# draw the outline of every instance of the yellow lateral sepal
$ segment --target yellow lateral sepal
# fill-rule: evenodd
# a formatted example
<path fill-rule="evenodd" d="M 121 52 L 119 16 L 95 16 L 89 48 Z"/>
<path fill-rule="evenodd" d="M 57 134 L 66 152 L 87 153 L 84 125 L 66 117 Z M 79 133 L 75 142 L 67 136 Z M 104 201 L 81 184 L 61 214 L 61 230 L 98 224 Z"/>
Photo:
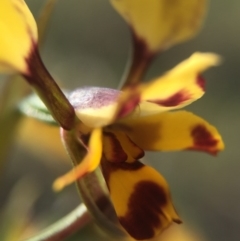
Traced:
<path fill-rule="evenodd" d="M 0 72 L 13 72 L 17 71 L 23 73 L 27 73 L 27 65 L 26 61 L 34 45 L 37 41 L 37 27 L 34 19 L 31 13 L 26 4 L 23 0 L 0 0 L 0 30 L 1 34 L 0 43 Z"/>

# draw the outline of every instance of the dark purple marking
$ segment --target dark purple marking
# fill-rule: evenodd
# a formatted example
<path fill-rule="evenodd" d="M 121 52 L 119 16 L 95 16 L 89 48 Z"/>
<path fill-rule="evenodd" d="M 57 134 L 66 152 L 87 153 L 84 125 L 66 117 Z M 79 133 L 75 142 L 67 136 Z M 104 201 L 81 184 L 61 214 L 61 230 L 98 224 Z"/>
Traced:
<path fill-rule="evenodd" d="M 111 147 L 106 147 L 106 143 L 104 141 L 104 137 L 103 140 L 103 153 L 106 159 L 110 162 L 116 162 L 114 163 L 124 162 L 126 161 L 128 157 L 126 153 L 124 151 L 121 145 L 121 144 L 114 134 L 109 132 L 104 132 L 103 135 L 107 137 L 110 142 L 110 146 Z M 108 149 L 110 148 L 111 150 L 111 156 L 109 152 L 108 154 Z"/>
<path fill-rule="evenodd" d="M 136 107 L 139 104 L 140 100 L 140 95 L 138 94 L 134 95 L 132 95 L 130 99 L 129 97 L 126 101 L 124 101 L 120 107 L 119 111 L 117 112 L 116 119 L 122 118 L 126 116 L 132 112 Z"/>
<path fill-rule="evenodd" d="M 188 149 L 196 150 L 200 150 L 208 152 L 212 154 L 217 154 L 215 153 L 217 152 L 212 149 L 217 146 L 218 140 L 214 139 L 214 138 L 204 125 L 198 125 L 194 127 L 191 132 L 191 134 L 192 138 L 193 136 L 194 146 Z"/>
<path fill-rule="evenodd" d="M 144 167 L 144 165 L 139 161 L 138 161 L 131 163 L 124 162 L 118 163 L 110 162 L 107 160 L 103 158 L 102 157 L 101 164 L 102 172 L 105 180 L 108 185 L 109 179 L 109 178 L 112 172 L 119 170 L 123 170 L 134 171 L 138 170 Z M 133 174 L 134 176 L 134 173 Z"/>
<path fill-rule="evenodd" d="M 200 75 L 198 75 L 197 78 L 197 83 L 200 88 L 204 91 L 205 91 L 205 79 Z"/>
<path fill-rule="evenodd" d="M 150 102 L 166 107 L 170 107 L 177 106 L 181 104 L 185 101 L 190 99 L 190 96 L 183 91 L 180 91 L 176 93 L 170 97 L 166 99 L 160 100 L 148 100 L 148 102 Z"/>
<path fill-rule="evenodd" d="M 164 209 L 168 201 L 167 195 L 165 191 L 162 187 L 151 181 L 143 181 L 136 184 L 134 191 L 131 196 L 128 203 L 128 211 L 126 215 L 122 217 L 118 217 L 121 224 L 132 237 L 138 240 L 149 239 L 154 237 L 155 233 L 155 229 L 159 228 L 162 224 L 160 219 L 160 215 L 164 216 L 162 209 Z M 169 220 L 169 225 L 171 222 Z M 178 222 L 181 220 L 177 220 Z"/>

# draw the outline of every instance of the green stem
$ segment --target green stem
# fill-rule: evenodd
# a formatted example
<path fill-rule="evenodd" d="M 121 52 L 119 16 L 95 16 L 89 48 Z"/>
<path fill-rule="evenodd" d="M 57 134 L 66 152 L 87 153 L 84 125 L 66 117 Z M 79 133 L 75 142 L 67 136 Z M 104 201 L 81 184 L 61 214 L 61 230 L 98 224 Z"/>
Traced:
<path fill-rule="evenodd" d="M 113 237 L 122 239 L 127 236 L 120 227 L 115 210 L 113 206 L 109 197 L 109 193 L 104 179 L 99 167 L 92 172 L 85 175 L 77 181 L 77 186 L 81 197 L 88 210 L 94 218 L 97 224 L 104 230 Z M 62 140 L 72 160 L 74 166 L 77 166 L 81 161 L 87 150 L 84 150 L 84 148 L 77 139 L 77 138 L 73 130 L 70 132 L 62 129 L 61 134 Z M 82 141 L 89 138 L 89 133 L 84 136 L 78 136 Z"/>
<path fill-rule="evenodd" d="M 34 89 L 47 107 L 55 120 L 60 124 L 60 126 L 67 130 L 73 129 L 76 119 L 77 119 L 75 114 L 74 109 L 65 96 L 45 67 L 38 52 L 37 45 L 33 50 L 28 59 L 27 58 L 28 66 L 29 70 L 27 74 L 24 74 L 24 76 L 28 82 Z"/>
<path fill-rule="evenodd" d="M 61 241 L 70 236 L 82 228 L 91 221 L 91 217 L 87 210 L 87 209 L 84 204 L 81 204 L 74 210 L 66 216 L 47 228 L 41 232 L 41 233 L 34 237 L 30 238 L 24 241 Z"/>

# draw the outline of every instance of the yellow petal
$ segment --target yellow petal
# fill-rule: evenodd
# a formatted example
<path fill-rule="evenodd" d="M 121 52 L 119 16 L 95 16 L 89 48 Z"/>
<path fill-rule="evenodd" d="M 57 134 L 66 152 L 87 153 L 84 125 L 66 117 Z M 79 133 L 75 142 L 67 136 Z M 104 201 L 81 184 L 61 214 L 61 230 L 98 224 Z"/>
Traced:
<path fill-rule="evenodd" d="M 187 40 L 196 34 L 200 27 L 205 13 L 206 5 L 206 1 L 204 0 L 154 0 L 111 0 L 111 2 L 114 7 L 130 26 L 133 30 L 135 35 L 146 43 L 150 51 L 156 51 L 165 49 L 177 43 Z"/>
<path fill-rule="evenodd" d="M 141 148 L 145 150 L 152 150 L 171 151 L 184 150 L 186 149 L 203 151 L 214 154 L 223 149 L 224 145 L 221 137 L 216 128 L 211 125 L 201 118 L 189 112 L 183 111 L 179 111 L 175 112 L 170 112 L 160 113 L 160 114 L 133 119 L 125 123 L 126 126 L 125 131 L 130 138 L 135 143 Z"/>
<path fill-rule="evenodd" d="M 201 78 L 199 78 L 199 74 L 209 68 L 213 66 L 217 66 L 220 61 L 220 57 L 213 53 L 199 53 L 197 52 L 190 56 L 190 57 L 179 64 L 171 70 L 161 77 L 142 87 L 143 89 L 141 97 L 142 100 L 150 101 L 154 102 L 154 100 L 165 103 L 165 106 L 172 106 L 173 104 L 169 103 L 167 104 L 166 102 L 175 95 L 182 93 L 182 95 L 186 95 L 186 100 L 183 100 L 183 105 L 186 105 L 199 98 L 204 94 L 204 80 Z"/>
<path fill-rule="evenodd" d="M 53 184 L 53 189 L 57 191 L 59 191 L 65 187 L 66 186 L 72 183 L 83 176 L 84 175 L 89 172 L 91 172 L 96 169 L 100 162 L 102 154 L 102 131 L 99 127 L 99 129 L 94 129 L 91 133 L 87 149 L 88 151 L 87 155 L 85 156 L 83 160 L 75 160 L 81 163 L 76 166 L 76 167 L 66 174 L 56 179 Z M 67 147 L 69 152 L 71 152 L 71 148 L 75 148 L 75 147 L 71 142 Z"/>
<path fill-rule="evenodd" d="M 0 42 L 0 71 L 5 72 L 11 72 L 18 71 L 22 73 L 27 73 L 27 68 L 26 59 L 29 55 L 33 47 L 37 40 L 37 29 L 35 21 L 31 13 L 26 4 L 23 0 L 0 0 L 0 31 L 1 35 Z"/>
<path fill-rule="evenodd" d="M 204 79 L 199 74 L 208 68 L 219 64 L 221 58 L 217 55 L 212 53 L 195 53 L 187 59 L 179 64 L 164 75 L 156 79 L 149 83 L 126 88 L 124 92 L 120 97 L 117 117 L 122 117 L 129 113 L 140 103 L 139 108 L 136 109 L 134 115 L 146 115 L 181 108 L 200 98 L 204 93 Z"/>
<path fill-rule="evenodd" d="M 121 163 L 117 164 L 106 161 L 101 162 L 104 177 L 107 183 L 109 190 L 111 199 L 117 214 L 119 221 L 125 230 L 134 238 L 138 240 L 149 239 L 155 237 L 171 224 L 173 222 L 181 223 L 181 222 L 172 204 L 170 195 L 168 185 L 164 178 L 154 169 L 139 162 L 130 163 Z"/>

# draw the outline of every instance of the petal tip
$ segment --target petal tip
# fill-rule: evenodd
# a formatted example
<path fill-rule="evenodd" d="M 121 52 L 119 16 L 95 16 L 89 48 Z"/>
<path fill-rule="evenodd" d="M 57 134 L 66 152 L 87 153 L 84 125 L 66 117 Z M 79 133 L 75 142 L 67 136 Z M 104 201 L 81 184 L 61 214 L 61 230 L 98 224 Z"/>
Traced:
<path fill-rule="evenodd" d="M 58 178 L 53 182 L 52 187 L 52 189 L 56 192 L 60 192 L 66 185 L 64 181 L 64 180 L 61 179 L 63 178 Z"/>
<path fill-rule="evenodd" d="M 178 224 L 182 224 L 184 222 L 179 218 L 174 218 L 173 221 L 174 222 Z"/>
<path fill-rule="evenodd" d="M 208 66 L 206 67 L 213 66 L 217 66 L 221 64 L 222 62 L 222 57 L 219 55 L 215 53 L 209 52 L 202 53 L 200 52 L 195 52 L 191 57 L 192 61 L 193 59 L 199 62 L 205 63 Z"/>
<path fill-rule="evenodd" d="M 206 126 L 199 124 L 192 129 L 191 134 L 193 141 L 194 146 L 189 149 L 196 150 L 201 150 L 209 153 L 210 154 L 215 155 L 220 151 L 224 149 L 224 144 L 222 140 L 220 135 L 217 133 L 216 129 L 212 127 L 209 130 Z"/>

